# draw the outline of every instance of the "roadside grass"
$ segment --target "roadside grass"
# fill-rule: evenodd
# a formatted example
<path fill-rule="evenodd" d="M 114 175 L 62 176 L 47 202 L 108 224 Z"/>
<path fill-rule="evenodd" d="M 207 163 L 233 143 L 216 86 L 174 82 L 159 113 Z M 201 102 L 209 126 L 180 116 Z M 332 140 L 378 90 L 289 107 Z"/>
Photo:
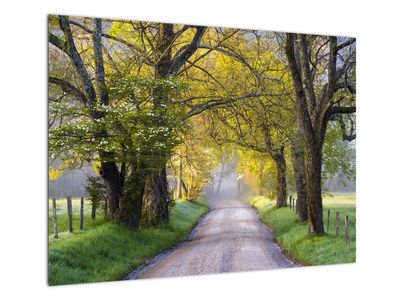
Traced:
<path fill-rule="evenodd" d="M 207 201 L 204 197 L 200 197 L 195 201 L 191 202 L 182 200 L 177 200 L 175 205 L 172 209 L 170 217 L 170 223 L 160 228 L 145 228 L 134 230 L 130 230 L 114 223 L 105 221 L 82 231 L 78 231 L 71 234 L 67 232 L 61 234 L 58 240 L 49 235 L 48 272 L 48 282 L 50 286 L 57 285 L 109 281 L 119 280 L 142 264 L 151 257 L 180 241 L 187 239 L 194 226 L 203 214 L 208 210 Z"/>
<path fill-rule="evenodd" d="M 348 263 L 356 262 L 356 202 L 354 193 L 348 194 L 342 194 L 324 195 L 323 199 L 325 236 L 308 236 L 308 231 L 307 222 L 299 222 L 294 211 L 290 210 L 289 207 L 277 209 L 275 206 L 275 201 L 262 196 L 253 197 L 249 199 L 250 204 L 257 209 L 262 220 L 273 229 L 276 239 L 286 252 L 289 255 L 297 261 L 305 265 L 318 265 Z M 344 239 L 344 219 L 345 215 L 349 215 L 349 244 Z M 336 228 L 335 225 L 335 216 L 336 212 L 340 212 L 340 229 L 338 238 L 335 237 Z M 329 230 L 327 230 L 327 212 L 330 208 L 330 223 Z"/>

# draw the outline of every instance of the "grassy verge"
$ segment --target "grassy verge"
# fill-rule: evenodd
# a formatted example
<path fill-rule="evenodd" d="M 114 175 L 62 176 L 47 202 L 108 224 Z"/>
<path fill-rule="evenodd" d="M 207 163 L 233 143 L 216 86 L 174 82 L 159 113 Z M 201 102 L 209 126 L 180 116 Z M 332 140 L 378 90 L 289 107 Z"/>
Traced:
<path fill-rule="evenodd" d="M 142 264 L 149 258 L 178 242 L 187 239 L 193 227 L 207 210 L 207 200 L 202 197 L 195 202 L 178 200 L 172 210 L 170 218 L 170 224 L 161 228 L 148 228 L 136 230 L 129 230 L 116 224 L 99 220 L 100 224 L 94 224 L 82 231 L 78 230 L 72 234 L 66 232 L 61 234 L 58 240 L 49 235 L 48 280 L 49 285 L 55 285 L 107 281 L 118 280 Z"/>
<path fill-rule="evenodd" d="M 250 204 L 257 209 L 262 220 L 270 226 L 274 231 L 277 240 L 287 253 L 297 261 L 306 265 L 317 265 L 347 263 L 355 262 L 356 258 L 356 236 L 355 223 L 356 217 L 355 194 L 337 194 L 323 197 L 324 210 L 324 220 L 325 230 L 327 230 L 327 209 L 331 210 L 330 226 L 328 231 L 325 236 L 319 236 L 309 237 L 306 222 L 299 222 L 295 213 L 288 208 L 275 209 L 275 202 L 262 196 L 253 197 L 249 199 Z M 350 236 L 348 245 L 344 239 L 344 215 L 349 215 L 349 232 Z M 335 237 L 335 213 L 340 211 L 340 234 L 338 238 Z"/>

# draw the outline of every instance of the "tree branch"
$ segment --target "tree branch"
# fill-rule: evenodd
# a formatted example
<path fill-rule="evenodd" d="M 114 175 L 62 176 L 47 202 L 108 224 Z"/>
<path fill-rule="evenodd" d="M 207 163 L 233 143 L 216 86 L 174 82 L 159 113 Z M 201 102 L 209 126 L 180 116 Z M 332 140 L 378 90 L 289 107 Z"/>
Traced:
<path fill-rule="evenodd" d="M 193 106 L 191 110 L 187 113 L 187 117 L 189 118 L 195 115 L 199 114 L 208 109 L 209 109 L 220 106 L 230 103 L 232 103 L 249 98 L 258 97 L 262 96 L 262 93 L 251 93 L 243 95 L 227 98 L 223 98 L 212 100 L 199 104 Z"/>
<path fill-rule="evenodd" d="M 334 92 L 336 88 L 337 78 L 337 54 L 336 50 L 337 46 L 337 37 L 329 37 L 329 45 L 330 49 L 328 65 L 328 85 L 326 93 L 326 99 L 331 99 L 333 96 Z"/>
<path fill-rule="evenodd" d="M 330 108 L 328 112 L 328 117 L 329 117 L 335 114 L 348 114 L 355 113 L 356 111 L 356 107 L 354 106 L 350 107 L 334 106 Z"/>
<path fill-rule="evenodd" d="M 314 129 L 311 120 L 309 112 L 305 93 L 302 84 L 300 71 L 299 71 L 295 56 L 294 47 L 294 34 L 288 32 L 286 40 L 285 50 L 289 65 L 289 68 L 293 79 L 294 85 L 295 94 L 296 94 L 298 108 L 301 120 L 307 134 L 307 137 L 310 141 L 313 137 L 308 134 L 314 135 Z"/>
<path fill-rule="evenodd" d="M 70 23 L 68 17 L 64 16 L 59 16 L 60 27 L 64 33 L 66 41 L 65 45 L 67 52 L 66 52 L 71 59 L 79 75 L 82 82 L 83 87 L 89 103 L 95 102 L 96 98 L 96 94 L 92 83 L 90 77 L 78 52 L 73 39 L 72 32 L 70 28 Z"/>
<path fill-rule="evenodd" d="M 61 88 L 64 92 L 69 94 L 73 96 L 85 105 L 89 102 L 88 101 L 85 95 L 77 88 L 65 80 L 50 76 L 49 79 L 49 83 L 55 84 L 61 87 Z"/>
<path fill-rule="evenodd" d="M 49 32 L 48 36 L 49 40 L 49 42 L 64 52 L 68 55 L 69 55 L 69 51 L 66 45 L 66 42 L 59 37 L 50 32 Z"/>
<path fill-rule="evenodd" d="M 346 140 L 350 142 L 356 138 L 356 134 L 354 131 L 354 124 L 352 119 L 350 117 L 350 125 L 351 125 L 350 129 L 350 133 L 348 134 L 346 130 L 346 126 L 342 116 L 341 114 L 338 119 L 342 132 L 342 138 L 344 142 Z"/>
<path fill-rule="evenodd" d="M 337 52 L 346 47 L 351 45 L 352 44 L 356 42 L 356 38 L 352 38 L 348 39 L 345 43 L 344 41 L 342 44 L 336 46 L 335 50 L 334 51 L 336 55 L 337 53 Z"/>
<path fill-rule="evenodd" d="M 94 20 L 95 24 L 95 29 L 93 33 L 93 44 L 95 60 L 95 73 L 96 81 L 100 98 L 100 103 L 104 105 L 109 105 L 109 96 L 107 88 L 105 81 L 105 76 L 104 63 L 102 51 L 102 41 L 101 43 L 102 36 L 102 32 L 101 19 L 97 18 Z"/>
<path fill-rule="evenodd" d="M 147 65 L 151 66 L 155 65 L 153 61 L 139 48 L 133 44 L 121 38 L 117 37 L 111 35 L 106 33 L 102 33 L 102 36 L 108 39 L 116 41 L 130 48 L 145 59 L 144 61 Z M 76 21 L 70 20 L 70 23 L 82 29 L 88 33 L 93 35 L 93 30 L 90 29 Z"/>
<path fill-rule="evenodd" d="M 309 105 L 311 106 L 311 110 L 315 107 L 316 103 L 315 93 L 314 90 L 311 73 L 309 63 L 308 46 L 306 38 L 306 35 L 302 34 L 298 36 L 300 36 L 300 47 L 301 51 L 300 55 L 301 59 L 300 60 L 302 65 L 303 77 L 304 84 L 306 88 L 307 94 L 308 92 Z"/>
<path fill-rule="evenodd" d="M 217 47 L 221 46 L 223 42 L 227 40 L 237 33 L 240 30 L 236 30 L 224 37 L 219 41 L 215 47 Z M 213 51 L 213 49 L 208 49 L 208 51 L 207 51 L 196 58 L 192 63 L 194 64 L 196 63 L 205 57 Z M 186 71 L 192 67 L 194 65 L 190 65 L 182 69 L 178 72 L 178 75 Z"/>
<path fill-rule="evenodd" d="M 198 26 L 194 37 L 190 44 L 184 46 L 177 51 L 172 61 L 170 73 L 172 75 L 176 75 L 179 71 L 182 66 L 195 52 L 199 46 L 200 44 L 201 39 L 205 32 L 206 28 L 202 26 Z"/>

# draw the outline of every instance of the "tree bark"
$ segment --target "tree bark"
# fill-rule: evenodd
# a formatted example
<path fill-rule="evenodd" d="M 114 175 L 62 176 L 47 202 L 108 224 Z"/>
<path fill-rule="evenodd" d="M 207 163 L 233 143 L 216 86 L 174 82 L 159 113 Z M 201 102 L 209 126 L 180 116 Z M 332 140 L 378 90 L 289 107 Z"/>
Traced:
<path fill-rule="evenodd" d="M 356 39 L 351 39 L 339 45 L 337 43 L 337 37 L 331 36 L 326 39 L 329 44 L 329 56 L 325 68 L 327 72 L 326 80 L 323 85 L 319 84 L 316 90 L 314 79 L 310 72 L 310 57 L 309 52 L 311 48 L 306 35 L 298 35 L 287 32 L 285 50 L 294 86 L 294 91 L 296 95 L 296 106 L 304 131 L 304 136 L 306 155 L 305 166 L 307 194 L 307 203 L 309 230 L 309 234 L 324 234 L 322 207 L 321 182 L 322 156 L 322 151 L 327 125 L 330 118 L 333 114 L 346 114 L 355 113 L 356 107 L 344 107 L 340 106 L 340 98 L 337 103 L 334 99 L 335 93 L 340 89 L 348 89 L 347 82 L 339 84 L 341 79 L 346 76 L 346 69 L 351 61 L 352 53 L 346 59 L 341 55 L 342 62 L 338 70 L 338 51 L 354 43 Z M 300 54 L 296 56 L 296 48 Z M 297 39 L 297 46 L 295 46 L 295 39 Z M 319 66 L 312 66 L 315 70 Z M 349 88 L 354 92 L 356 91 L 352 88 Z"/>
<path fill-rule="evenodd" d="M 166 174 L 166 166 L 164 162 L 164 165 L 156 166 L 159 170 L 149 172 L 147 178 L 144 192 L 143 207 L 144 218 L 146 223 L 149 223 L 155 226 L 162 222 L 169 222 L 168 204 L 169 200 L 168 185 Z M 172 44 L 174 39 L 173 24 L 160 24 L 160 28 L 158 34 L 155 44 L 157 59 L 157 64 L 155 68 L 155 78 L 165 79 L 171 75 L 170 72 L 172 64 L 172 56 L 171 58 Z M 153 107 L 156 109 L 160 109 L 162 103 L 166 103 L 168 100 L 168 96 L 162 88 L 155 88 L 153 91 Z M 158 113 L 157 124 L 159 127 L 164 123 L 163 116 Z M 154 157 L 154 161 L 166 161 L 164 157 Z"/>
<path fill-rule="evenodd" d="M 287 34 L 287 35 L 285 50 L 294 85 L 294 89 L 296 94 L 296 105 L 304 132 L 306 155 L 305 166 L 307 194 L 307 208 L 308 216 L 309 234 L 324 234 L 322 214 L 321 179 L 322 147 L 321 126 L 318 121 L 320 117 L 321 106 L 324 104 L 321 100 L 318 105 L 313 103 L 311 99 L 307 97 L 305 90 L 303 87 L 302 77 L 307 77 L 308 72 L 302 71 L 301 67 L 309 67 L 304 62 L 302 66 L 296 60 L 294 45 L 295 34 Z M 301 41 L 303 48 L 306 43 L 303 36 L 301 36 Z M 302 56 L 307 51 L 303 49 Z M 307 88 L 311 88 L 310 85 L 305 84 Z M 308 89 L 308 94 L 311 94 Z M 310 116 L 310 110 L 312 113 Z"/>
<path fill-rule="evenodd" d="M 108 217 L 115 220 L 118 216 L 118 212 L 120 199 L 120 178 L 118 169 L 115 162 L 101 161 L 100 175 L 104 181 L 105 187 L 108 197 Z M 100 159 L 102 159 L 103 155 L 100 155 Z"/>
<path fill-rule="evenodd" d="M 286 161 L 284 156 L 283 147 L 282 147 L 279 152 L 273 155 L 273 158 L 275 162 L 277 170 L 277 195 L 276 193 L 277 201 L 276 206 L 279 208 L 288 206 L 287 205 L 287 192 L 286 171 Z"/>
<path fill-rule="evenodd" d="M 324 234 L 323 217 L 322 196 L 321 191 L 322 177 L 321 179 L 322 157 L 322 144 L 320 147 L 318 142 L 316 145 L 308 145 L 307 150 L 307 158 L 305 162 L 306 177 L 307 195 L 307 210 L 308 216 L 309 234 Z"/>
<path fill-rule="evenodd" d="M 126 182 L 124 190 L 122 194 L 121 201 L 119 216 L 119 221 L 127 227 L 130 228 L 138 228 L 141 223 L 144 190 L 146 177 L 142 173 L 142 168 L 138 168 L 135 163 L 131 163 L 129 176 L 126 178 Z"/>
<path fill-rule="evenodd" d="M 170 197 L 168 189 L 168 184 L 166 174 L 166 167 L 157 172 L 153 171 L 147 177 L 144 190 L 143 203 L 143 219 L 145 224 L 156 226 L 161 223 L 169 223 L 169 216 L 168 205 L 170 201 Z"/>
<path fill-rule="evenodd" d="M 110 198 L 106 197 L 105 196 L 104 203 L 104 217 L 107 218 L 108 218 L 108 205 L 109 201 L 108 199 Z"/>
<path fill-rule="evenodd" d="M 296 204 L 296 209 L 298 216 L 299 221 L 307 221 L 307 193 L 306 189 L 305 168 L 305 163 L 304 158 L 305 154 L 304 147 L 304 133 L 301 124 L 300 119 L 297 122 L 296 136 L 292 141 L 292 160 L 293 168 L 295 176 L 296 188 L 297 199 Z"/>

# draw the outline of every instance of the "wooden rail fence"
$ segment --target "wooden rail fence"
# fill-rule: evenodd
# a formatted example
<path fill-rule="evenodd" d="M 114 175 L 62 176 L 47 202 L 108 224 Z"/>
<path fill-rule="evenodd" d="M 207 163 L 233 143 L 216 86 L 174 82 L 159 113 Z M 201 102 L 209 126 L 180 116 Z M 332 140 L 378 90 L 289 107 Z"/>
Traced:
<path fill-rule="evenodd" d="M 53 224 L 54 238 L 58 238 L 58 234 L 57 213 L 57 200 L 56 198 L 52 198 L 52 210 Z M 68 196 L 67 199 L 67 210 L 68 218 L 69 232 L 73 234 L 73 216 L 72 201 L 72 197 Z M 79 229 L 83 231 L 84 221 L 84 197 L 80 197 L 80 220 Z"/>
<path fill-rule="evenodd" d="M 53 215 L 53 224 L 54 234 L 54 238 L 58 238 L 58 232 L 57 221 L 56 204 L 56 199 L 54 198 L 52 199 Z"/>
<path fill-rule="evenodd" d="M 349 241 L 349 218 L 347 214 L 344 219 L 344 238 L 348 244 Z M 340 212 L 336 212 L 335 223 L 336 227 L 335 228 L 335 236 L 338 237 L 340 236 Z M 296 199 L 291 195 L 289 197 L 289 209 L 294 211 L 297 213 Z M 327 228 L 326 232 L 329 232 L 331 211 L 329 208 L 327 211 L 327 219 L 326 228 Z"/>
<path fill-rule="evenodd" d="M 289 206 L 290 210 L 296 211 L 297 212 L 296 202 L 297 204 L 297 202 L 295 198 L 291 195 L 290 194 L 289 201 Z"/>

